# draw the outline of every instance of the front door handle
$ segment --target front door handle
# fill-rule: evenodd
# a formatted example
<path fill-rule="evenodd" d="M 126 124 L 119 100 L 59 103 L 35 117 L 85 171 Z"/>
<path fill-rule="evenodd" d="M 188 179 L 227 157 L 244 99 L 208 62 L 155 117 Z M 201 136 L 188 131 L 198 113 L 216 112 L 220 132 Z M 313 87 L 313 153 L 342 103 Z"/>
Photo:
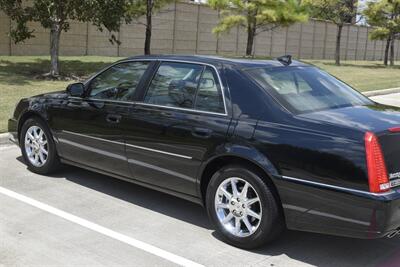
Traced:
<path fill-rule="evenodd" d="M 106 117 L 106 121 L 110 123 L 118 123 L 120 122 L 122 117 L 121 115 L 113 114 L 107 114 Z"/>
<path fill-rule="evenodd" d="M 192 131 L 192 135 L 196 137 L 205 139 L 211 137 L 213 131 L 210 129 L 206 128 L 195 127 Z"/>

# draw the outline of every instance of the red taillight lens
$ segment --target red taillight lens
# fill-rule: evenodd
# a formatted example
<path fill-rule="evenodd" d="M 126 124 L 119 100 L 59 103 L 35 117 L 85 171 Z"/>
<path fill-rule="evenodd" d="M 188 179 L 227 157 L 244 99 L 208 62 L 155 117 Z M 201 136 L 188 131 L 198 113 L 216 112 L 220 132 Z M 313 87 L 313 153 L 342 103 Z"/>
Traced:
<path fill-rule="evenodd" d="M 381 147 L 375 134 L 368 131 L 365 135 L 365 144 L 368 174 L 370 192 L 377 193 L 388 191 L 390 189 L 390 185 L 389 181 L 385 162 Z"/>
<path fill-rule="evenodd" d="M 389 128 L 389 131 L 395 133 L 396 133 L 400 132 L 400 127 L 392 127 L 394 128 Z"/>

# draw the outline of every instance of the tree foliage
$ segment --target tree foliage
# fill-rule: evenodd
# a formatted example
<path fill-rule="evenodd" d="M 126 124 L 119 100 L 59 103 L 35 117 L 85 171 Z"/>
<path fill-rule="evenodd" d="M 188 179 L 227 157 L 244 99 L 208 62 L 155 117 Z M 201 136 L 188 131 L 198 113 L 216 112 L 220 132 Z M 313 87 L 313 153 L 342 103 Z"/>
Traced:
<path fill-rule="evenodd" d="M 60 35 L 62 31 L 68 31 L 72 20 L 84 22 L 89 22 L 98 27 L 99 30 L 118 31 L 125 18 L 127 23 L 131 19 L 126 15 L 126 11 L 129 6 L 128 0 L 55 0 L 34 0 L 30 1 L 20 0 L 0 0 L 0 8 L 15 22 L 15 26 L 11 30 L 10 35 L 16 43 L 35 37 L 34 30 L 29 27 L 29 22 L 37 22 L 41 24 L 43 28 L 50 29 L 50 41 L 52 64 L 50 73 L 54 76 L 59 75 L 58 56 Z M 110 41 L 114 42 L 118 42 L 115 36 L 111 35 Z"/>
<path fill-rule="evenodd" d="M 388 62 L 389 52 L 390 48 L 390 64 L 394 66 L 394 41 L 400 33 L 400 0 L 380 0 L 380 1 L 368 3 L 367 7 L 364 11 L 365 16 L 368 24 L 374 27 L 370 33 L 369 37 L 373 40 L 386 40 L 385 55 L 384 59 L 384 63 L 386 66 Z"/>
<path fill-rule="evenodd" d="M 310 15 L 315 18 L 330 21 L 337 25 L 342 25 L 346 23 L 352 23 L 353 19 L 357 14 L 357 1 L 353 0 L 304 0 L 304 4 L 309 7 Z"/>
<path fill-rule="evenodd" d="M 345 23 L 355 23 L 354 19 L 357 15 L 357 2 L 359 1 L 353 0 L 304 0 L 304 5 L 308 7 L 311 16 L 316 18 L 329 21 L 337 25 L 336 43 L 335 56 L 335 61 L 336 65 L 340 65 L 340 49 L 342 30 Z"/>
<path fill-rule="evenodd" d="M 213 32 L 217 34 L 230 31 L 234 27 L 239 26 L 245 28 L 248 33 L 247 47 L 246 54 L 251 56 L 255 36 L 262 32 L 273 30 L 275 28 L 281 26 L 288 26 L 294 23 L 306 21 L 308 18 L 308 14 L 298 0 L 209 0 L 208 3 L 212 8 L 221 12 L 221 18 L 218 25 L 214 28 Z"/>

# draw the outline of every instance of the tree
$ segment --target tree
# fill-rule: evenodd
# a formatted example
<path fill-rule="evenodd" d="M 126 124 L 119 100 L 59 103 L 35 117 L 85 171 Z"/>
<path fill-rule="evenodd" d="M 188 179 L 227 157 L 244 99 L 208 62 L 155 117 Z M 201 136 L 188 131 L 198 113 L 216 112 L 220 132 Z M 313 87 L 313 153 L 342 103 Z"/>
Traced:
<path fill-rule="evenodd" d="M 311 16 L 321 19 L 329 21 L 337 25 L 336 41 L 335 58 L 335 64 L 339 66 L 340 64 L 340 59 L 341 39 L 343 27 L 346 23 L 356 23 L 355 19 L 357 15 L 357 1 L 353 0 L 305 0 L 305 5 L 309 8 Z"/>
<path fill-rule="evenodd" d="M 147 55 L 151 54 L 151 47 L 152 25 L 152 18 L 154 14 L 167 4 L 176 1 L 174 0 L 135 0 L 129 8 L 128 13 L 133 18 L 139 23 L 144 25 L 146 29 L 145 34 L 144 54 Z M 144 15 L 146 19 L 145 22 L 141 22 L 140 19 Z"/>
<path fill-rule="evenodd" d="M 252 55 L 255 36 L 263 32 L 272 30 L 280 26 L 288 26 L 294 23 L 306 21 L 308 18 L 306 11 L 302 6 L 298 0 L 208 0 L 210 7 L 221 12 L 221 18 L 218 25 L 212 31 L 217 34 L 230 31 L 234 27 L 238 26 L 243 27 L 247 30 L 247 42 L 246 55 L 248 56 Z"/>
<path fill-rule="evenodd" d="M 375 40 L 386 40 L 386 43 L 384 59 L 384 64 L 388 66 L 389 51 L 390 49 L 390 65 L 393 66 L 394 64 L 394 42 L 396 38 L 400 33 L 400 0 L 381 0 L 377 2 L 372 2 L 368 4 L 364 12 L 368 24 L 374 27 L 370 34 L 370 39 Z"/>
<path fill-rule="evenodd" d="M 0 0 L 0 9 L 4 11 L 17 25 L 11 29 L 10 35 L 16 43 L 35 37 L 34 31 L 29 28 L 28 22 L 38 22 L 46 29 L 50 29 L 50 47 L 51 65 L 49 75 L 53 77 L 59 76 L 60 72 L 59 59 L 59 52 L 60 38 L 62 31 L 68 31 L 70 25 L 70 21 L 74 20 L 84 22 L 90 22 L 102 31 L 104 27 L 109 31 L 118 31 L 124 18 L 129 22 L 129 17 L 125 16 L 126 10 L 129 6 L 127 0 L 93 0 L 89 1 L 75 0 L 34 0 L 30 1 L 20 0 Z M 114 35 L 111 35 L 110 41 L 115 42 L 119 42 Z"/>

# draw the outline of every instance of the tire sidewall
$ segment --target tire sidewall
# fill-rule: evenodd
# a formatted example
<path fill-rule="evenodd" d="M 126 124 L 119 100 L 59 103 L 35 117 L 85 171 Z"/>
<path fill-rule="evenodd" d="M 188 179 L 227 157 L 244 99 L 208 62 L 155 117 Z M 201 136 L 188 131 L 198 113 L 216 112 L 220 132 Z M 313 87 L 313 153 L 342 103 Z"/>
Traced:
<path fill-rule="evenodd" d="M 273 227 L 275 223 L 282 223 L 279 218 L 280 214 L 277 203 L 274 195 L 263 180 L 254 172 L 242 167 L 236 166 L 227 166 L 214 174 L 208 186 L 206 196 L 206 204 L 208 215 L 216 229 L 220 232 L 227 243 L 241 248 L 250 249 L 258 247 L 275 238 L 281 231 L 281 224 L 277 227 Z M 262 218 L 259 227 L 252 235 L 245 237 L 237 237 L 228 232 L 219 221 L 215 209 L 215 195 L 220 184 L 226 179 L 233 177 L 237 177 L 249 182 L 256 191 L 260 200 L 262 211 Z M 275 233 L 272 231 L 278 231 Z"/>
<path fill-rule="evenodd" d="M 41 119 L 37 118 L 30 118 L 25 121 L 21 129 L 20 142 L 20 146 L 23 157 L 28 167 L 28 169 L 36 173 L 42 174 L 46 174 L 52 171 L 58 163 L 58 158 L 53 137 L 49 129 L 45 123 Z M 25 148 L 25 138 L 27 130 L 32 126 L 37 126 L 41 128 L 44 132 L 46 139 L 48 143 L 48 157 L 45 164 L 43 166 L 39 167 L 33 165 L 28 158 Z"/>

